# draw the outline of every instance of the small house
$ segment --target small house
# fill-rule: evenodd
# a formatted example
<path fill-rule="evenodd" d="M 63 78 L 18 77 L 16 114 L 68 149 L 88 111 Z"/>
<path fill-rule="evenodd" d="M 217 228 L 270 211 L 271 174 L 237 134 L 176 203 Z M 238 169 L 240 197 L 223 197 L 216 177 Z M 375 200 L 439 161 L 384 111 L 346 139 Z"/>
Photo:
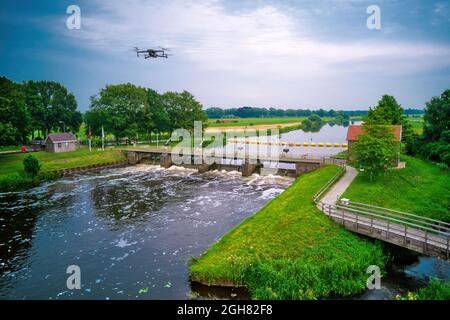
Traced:
<path fill-rule="evenodd" d="M 353 143 L 358 141 L 358 136 L 364 133 L 363 126 L 361 125 L 350 125 L 348 128 L 347 134 L 348 148 L 347 159 L 351 161 L 351 153 L 352 145 Z M 398 167 L 398 165 L 400 161 L 400 145 L 402 137 L 402 126 L 400 125 L 390 125 L 391 131 L 394 136 L 394 140 L 397 145 L 397 151 L 396 164 Z"/>
<path fill-rule="evenodd" d="M 75 151 L 77 147 L 77 140 L 75 136 L 71 133 L 57 133 L 53 134 L 49 134 L 45 141 L 45 145 L 46 151 L 51 152 L 59 153 L 60 152 L 66 152 Z"/>

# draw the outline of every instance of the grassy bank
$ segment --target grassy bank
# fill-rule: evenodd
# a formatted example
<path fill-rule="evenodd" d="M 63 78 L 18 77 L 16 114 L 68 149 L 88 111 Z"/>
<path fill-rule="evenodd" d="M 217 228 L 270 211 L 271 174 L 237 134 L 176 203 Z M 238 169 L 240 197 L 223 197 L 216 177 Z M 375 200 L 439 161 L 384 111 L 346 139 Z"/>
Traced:
<path fill-rule="evenodd" d="M 349 232 L 329 219 L 315 207 L 312 197 L 322 186 L 338 172 L 338 167 L 328 166 L 302 176 L 290 187 L 253 216 L 247 219 L 227 234 L 198 259 L 194 259 L 190 266 L 192 279 L 203 283 L 216 284 L 230 281 L 236 284 L 244 284 L 250 291 L 254 299 L 314 299 L 331 295 L 350 295 L 365 289 L 367 277 L 366 270 L 369 265 L 374 264 L 382 267 L 386 262 L 380 247 Z"/>
<path fill-rule="evenodd" d="M 26 175 L 23 169 L 22 161 L 28 154 L 21 153 L 17 154 L 0 155 L 0 189 L 4 189 L 37 183 L 41 180 L 50 179 L 55 177 L 53 171 L 73 168 L 118 161 L 126 159 L 121 151 L 116 149 L 102 151 L 94 150 L 91 152 L 86 148 L 82 148 L 76 151 L 63 153 L 36 152 L 32 153 L 42 164 L 41 173 L 34 181 Z"/>
<path fill-rule="evenodd" d="M 401 170 L 391 170 L 386 176 L 380 177 L 375 182 L 370 182 L 367 176 L 360 174 L 353 182 L 342 197 L 348 198 L 353 201 L 376 205 L 393 209 L 412 213 L 440 220 L 450 221 L 450 195 L 449 191 L 450 179 L 450 173 L 446 173 L 439 169 L 435 164 L 427 162 L 417 158 L 406 156 L 402 156 L 402 161 L 406 161 L 406 168 Z"/>
<path fill-rule="evenodd" d="M 415 292 L 409 292 L 404 296 L 397 296 L 397 300 L 450 300 L 450 282 L 444 282 L 437 279 L 432 279 L 426 287 L 420 289 Z"/>

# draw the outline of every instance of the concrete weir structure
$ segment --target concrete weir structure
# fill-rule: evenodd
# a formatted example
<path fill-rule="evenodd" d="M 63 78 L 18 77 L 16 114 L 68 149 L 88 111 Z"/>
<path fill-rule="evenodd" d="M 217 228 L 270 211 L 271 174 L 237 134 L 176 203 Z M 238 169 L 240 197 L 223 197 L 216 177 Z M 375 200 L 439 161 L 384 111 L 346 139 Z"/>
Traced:
<path fill-rule="evenodd" d="M 324 165 L 334 164 L 341 166 L 345 165 L 345 160 L 337 159 L 327 156 L 297 155 L 294 154 L 290 155 L 281 154 L 274 156 L 246 154 L 236 152 L 232 153 L 219 153 L 203 157 L 198 152 L 194 152 L 190 149 L 151 148 L 143 148 L 141 149 L 129 149 L 123 150 L 127 157 L 129 164 L 137 164 L 141 162 L 149 162 L 153 164 L 159 164 L 161 167 L 168 168 L 174 165 L 196 169 L 201 173 L 213 170 L 217 170 L 236 171 L 241 172 L 244 177 L 257 173 L 265 172 L 285 176 L 296 177 L 308 172 L 315 170 Z M 280 168 L 279 164 L 284 164 L 284 168 Z M 179 162 L 182 156 L 183 161 Z"/>

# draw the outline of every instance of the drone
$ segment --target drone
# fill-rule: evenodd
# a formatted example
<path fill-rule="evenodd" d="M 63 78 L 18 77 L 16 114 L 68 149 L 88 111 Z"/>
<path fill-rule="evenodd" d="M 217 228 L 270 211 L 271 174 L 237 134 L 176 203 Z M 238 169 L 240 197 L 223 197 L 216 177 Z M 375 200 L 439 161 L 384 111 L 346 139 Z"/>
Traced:
<path fill-rule="evenodd" d="M 159 47 L 161 49 L 155 49 L 139 50 L 139 48 L 135 46 L 134 51 L 136 52 L 138 59 L 142 53 L 143 54 L 145 59 L 154 58 L 169 58 L 167 57 L 171 54 L 166 53 L 166 51 L 170 51 L 170 49 Z"/>

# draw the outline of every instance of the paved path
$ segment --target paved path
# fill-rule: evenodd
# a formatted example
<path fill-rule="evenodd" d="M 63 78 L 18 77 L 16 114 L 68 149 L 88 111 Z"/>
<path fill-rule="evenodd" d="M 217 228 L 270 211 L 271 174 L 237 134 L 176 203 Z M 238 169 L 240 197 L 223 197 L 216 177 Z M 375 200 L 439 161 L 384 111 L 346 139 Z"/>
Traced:
<path fill-rule="evenodd" d="M 346 172 L 343 177 L 340 178 L 326 194 L 321 200 L 321 202 L 328 204 L 336 204 L 337 201 L 340 196 L 344 193 L 358 173 L 356 169 L 352 167 L 348 166 L 346 168 Z"/>

